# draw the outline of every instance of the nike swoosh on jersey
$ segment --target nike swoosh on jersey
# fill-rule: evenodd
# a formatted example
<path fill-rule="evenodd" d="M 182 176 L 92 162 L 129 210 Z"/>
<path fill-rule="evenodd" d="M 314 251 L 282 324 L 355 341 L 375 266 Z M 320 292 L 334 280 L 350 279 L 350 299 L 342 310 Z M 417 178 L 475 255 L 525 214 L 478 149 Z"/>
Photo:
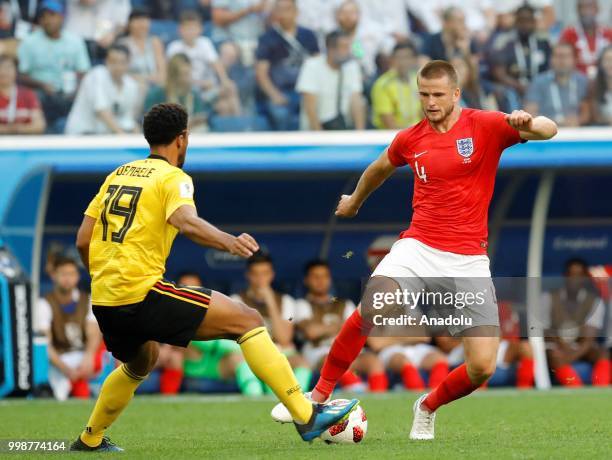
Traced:
<path fill-rule="evenodd" d="M 422 151 L 424 152 L 416 153 L 415 153 L 414 157 L 417 158 L 429 152 L 427 151 Z"/>

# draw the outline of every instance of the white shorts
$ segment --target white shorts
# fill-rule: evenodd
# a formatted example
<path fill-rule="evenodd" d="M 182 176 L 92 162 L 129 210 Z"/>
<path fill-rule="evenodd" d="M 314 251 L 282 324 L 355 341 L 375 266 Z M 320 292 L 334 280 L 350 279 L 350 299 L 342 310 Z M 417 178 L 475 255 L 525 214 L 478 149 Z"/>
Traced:
<path fill-rule="evenodd" d="M 72 384 L 70 381 L 59 369 L 50 364 L 48 378 L 49 376 L 49 383 L 52 389 L 55 398 L 61 401 L 67 400 L 72 389 Z M 59 359 L 68 367 L 75 370 L 80 364 L 84 355 L 84 351 L 69 351 L 59 355 Z"/>
<path fill-rule="evenodd" d="M 371 276 L 383 276 L 393 278 L 430 278 L 453 277 L 491 277 L 489 257 L 485 255 L 463 255 L 435 249 L 413 238 L 404 238 L 395 242 L 390 251 L 383 259 L 373 272 Z"/>
<path fill-rule="evenodd" d="M 407 345 L 402 345 L 398 344 L 389 346 L 380 351 L 378 355 L 385 367 L 388 367 L 390 361 L 393 356 L 397 354 L 400 354 L 406 357 L 415 367 L 420 368 L 425 357 L 436 349 L 435 347 L 429 344 L 421 343 L 423 344 Z"/>
<path fill-rule="evenodd" d="M 454 336 L 467 329 L 478 326 L 499 326 L 499 316 L 495 291 L 491 278 L 489 257 L 485 255 L 463 255 L 435 249 L 413 238 L 404 238 L 395 242 L 390 251 L 383 259 L 370 276 L 375 277 L 379 276 L 395 279 L 401 289 L 417 292 L 424 290 L 441 290 L 440 286 L 452 286 L 452 288 L 442 287 L 442 289 L 452 289 L 456 292 L 460 291 L 473 293 L 482 292 L 484 296 L 482 303 L 469 305 L 462 308 L 447 308 L 446 312 L 461 318 L 461 324 L 448 326 L 447 330 Z"/>

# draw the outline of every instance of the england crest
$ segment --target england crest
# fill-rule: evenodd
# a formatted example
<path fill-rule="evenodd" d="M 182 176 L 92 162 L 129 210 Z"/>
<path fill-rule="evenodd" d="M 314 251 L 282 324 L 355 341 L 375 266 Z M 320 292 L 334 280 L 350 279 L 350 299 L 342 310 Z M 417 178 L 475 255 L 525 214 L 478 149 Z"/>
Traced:
<path fill-rule="evenodd" d="M 460 155 L 466 158 L 468 158 L 472 155 L 474 150 L 473 143 L 473 138 L 465 138 L 456 140 L 457 150 Z"/>

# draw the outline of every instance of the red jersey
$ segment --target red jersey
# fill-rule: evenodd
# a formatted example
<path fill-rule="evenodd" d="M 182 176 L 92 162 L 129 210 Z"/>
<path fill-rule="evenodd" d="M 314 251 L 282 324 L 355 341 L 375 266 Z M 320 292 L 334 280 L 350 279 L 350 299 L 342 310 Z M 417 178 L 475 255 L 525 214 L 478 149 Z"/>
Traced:
<path fill-rule="evenodd" d="M 440 133 L 434 130 L 426 118 L 414 126 L 400 132 L 388 148 L 388 158 L 395 167 L 409 165 L 414 173 L 413 215 L 410 227 L 399 238 L 414 238 L 433 248 L 458 254 L 479 255 L 487 253 L 488 222 L 488 209 L 492 197 L 498 163 L 503 150 L 522 141 L 518 131 L 507 124 L 504 113 L 469 109 L 462 109 L 459 119 L 447 133 Z"/>
<path fill-rule="evenodd" d="M 577 68 L 582 72 L 586 74 L 596 71 L 597 60 L 602 51 L 612 42 L 612 28 L 599 26 L 596 31 L 595 35 L 586 35 L 581 27 L 568 27 L 561 33 L 560 41 L 573 45 L 575 49 L 577 57 Z"/>
<path fill-rule="evenodd" d="M 11 92 L 8 97 L 0 93 L 0 124 L 25 123 L 31 123 L 33 112 L 40 109 L 40 105 L 37 95 L 31 90 L 21 86 L 16 86 Z"/>

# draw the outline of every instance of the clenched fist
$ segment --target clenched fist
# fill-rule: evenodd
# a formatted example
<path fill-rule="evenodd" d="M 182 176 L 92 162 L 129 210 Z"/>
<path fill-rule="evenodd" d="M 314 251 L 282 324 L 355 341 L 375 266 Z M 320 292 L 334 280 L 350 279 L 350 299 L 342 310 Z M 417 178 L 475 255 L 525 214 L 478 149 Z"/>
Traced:
<path fill-rule="evenodd" d="M 359 210 L 359 206 L 358 206 L 353 202 L 352 195 L 342 195 L 336 210 L 335 215 L 340 217 L 349 218 L 356 216 Z"/>
<path fill-rule="evenodd" d="M 512 127 L 518 130 L 527 130 L 531 129 L 533 120 L 533 116 L 530 114 L 522 110 L 515 110 L 510 114 L 505 117 L 507 123 Z"/>
<path fill-rule="evenodd" d="M 237 255 L 244 258 L 250 258 L 253 254 L 259 250 L 259 246 L 255 239 L 248 234 L 244 233 L 232 239 L 228 246 L 228 252 L 234 255 Z"/>

